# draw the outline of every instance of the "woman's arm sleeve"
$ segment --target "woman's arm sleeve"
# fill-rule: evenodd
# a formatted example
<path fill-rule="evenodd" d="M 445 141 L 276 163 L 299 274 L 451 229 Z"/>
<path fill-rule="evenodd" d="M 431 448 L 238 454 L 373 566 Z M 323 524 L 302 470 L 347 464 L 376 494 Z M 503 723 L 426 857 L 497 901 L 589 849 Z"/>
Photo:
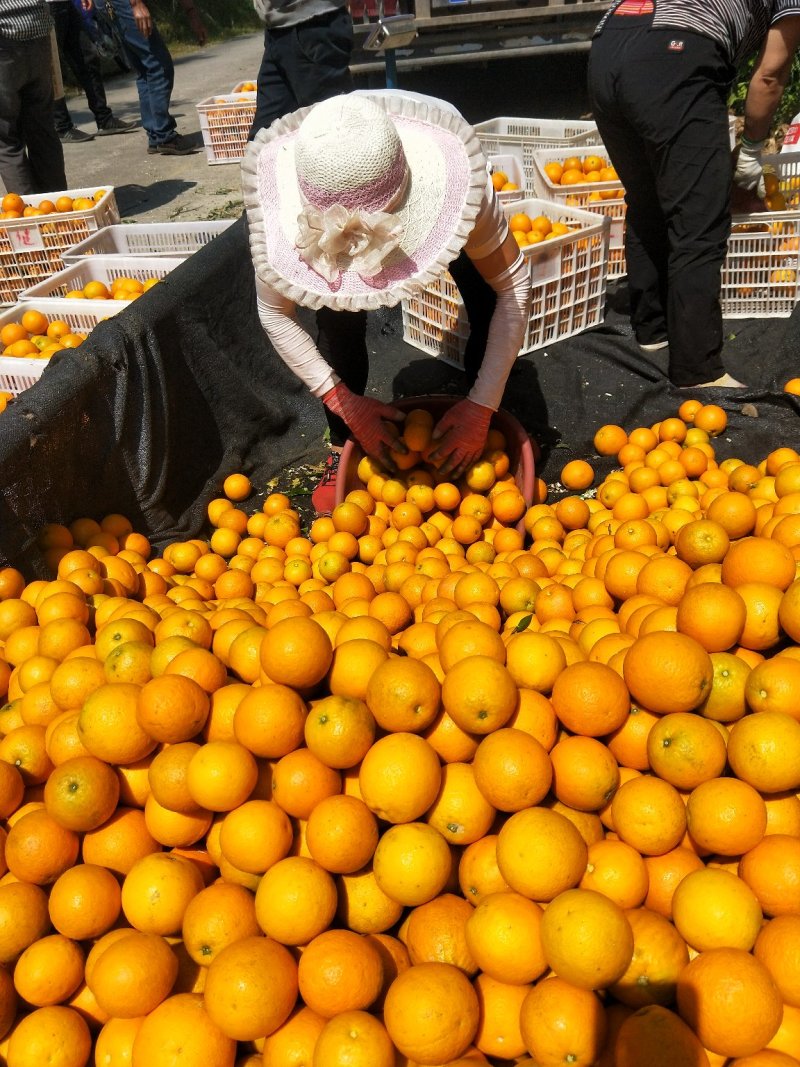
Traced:
<path fill-rule="evenodd" d="M 334 387 L 340 380 L 322 356 L 311 338 L 296 319 L 296 306 L 256 277 L 257 305 L 259 319 L 276 352 L 293 373 L 305 383 L 313 395 L 320 398 Z"/>

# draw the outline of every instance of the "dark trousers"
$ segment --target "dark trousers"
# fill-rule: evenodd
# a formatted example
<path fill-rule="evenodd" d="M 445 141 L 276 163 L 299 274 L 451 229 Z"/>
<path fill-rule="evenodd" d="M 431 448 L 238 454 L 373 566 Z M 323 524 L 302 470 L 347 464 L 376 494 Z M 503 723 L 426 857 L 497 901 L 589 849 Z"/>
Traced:
<path fill-rule="evenodd" d="M 724 372 L 720 354 L 723 342 L 719 279 L 730 230 L 730 200 L 732 173 L 727 104 L 732 71 L 721 49 L 712 39 L 682 30 L 651 29 L 651 17 L 612 16 L 592 45 L 589 67 L 589 90 L 594 116 L 604 144 L 627 192 L 626 250 L 632 324 L 640 344 L 669 338 L 669 378 L 677 386 L 689 386 L 714 379 Z"/>
<path fill-rule="evenodd" d="M 367 313 L 339 311 L 323 308 L 316 313 L 318 334 L 317 343 L 320 353 L 341 379 L 353 392 L 363 395 L 366 389 L 369 371 L 369 360 L 366 342 Z M 449 269 L 459 289 L 470 324 L 470 336 L 466 345 L 464 358 L 467 381 L 470 386 L 475 382 L 484 355 L 489 326 L 496 302 L 496 295 L 463 250 Z M 331 445 L 340 446 L 348 439 L 349 432 L 343 420 L 326 409 Z"/>
<path fill-rule="evenodd" d="M 98 129 L 106 124 L 113 114 L 107 104 L 100 63 L 95 57 L 89 57 L 84 53 L 81 42 L 82 19 L 72 0 L 53 0 L 49 4 L 49 9 L 54 19 L 57 39 L 60 51 L 85 95 L 88 105 L 94 116 Z M 73 125 L 64 98 L 55 104 L 55 123 L 58 133 L 66 133 Z"/>
<path fill-rule="evenodd" d="M 171 55 L 155 24 L 148 39 L 140 33 L 133 16 L 129 0 L 109 0 L 124 43 L 126 55 L 137 76 L 136 80 L 142 125 L 146 132 L 150 146 L 160 145 L 175 137 L 176 122 L 169 109 L 174 82 L 174 69 Z"/>
<path fill-rule="evenodd" d="M 344 7 L 331 13 L 287 28 L 265 30 L 264 51 L 257 81 L 257 100 L 255 117 L 249 136 L 251 141 L 259 129 L 268 127 L 276 119 L 297 109 L 352 90 L 354 85 L 348 68 L 353 45 L 352 17 Z"/>
<path fill-rule="evenodd" d="M 27 41 L 0 39 L 0 175 L 7 191 L 22 194 L 64 191 L 67 187 L 62 146 L 55 129 L 53 114 L 52 66 L 49 36 Z"/>

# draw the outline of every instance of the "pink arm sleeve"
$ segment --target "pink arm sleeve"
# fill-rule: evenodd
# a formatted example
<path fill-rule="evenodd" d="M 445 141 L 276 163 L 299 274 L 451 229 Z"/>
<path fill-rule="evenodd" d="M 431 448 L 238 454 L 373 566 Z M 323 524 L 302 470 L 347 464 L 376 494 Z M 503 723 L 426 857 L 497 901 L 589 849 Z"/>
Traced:
<path fill-rule="evenodd" d="M 256 277 L 257 307 L 260 321 L 278 355 L 297 377 L 303 381 L 314 396 L 320 398 L 334 387 L 340 380 L 319 352 L 312 339 L 296 319 L 296 306 Z"/>

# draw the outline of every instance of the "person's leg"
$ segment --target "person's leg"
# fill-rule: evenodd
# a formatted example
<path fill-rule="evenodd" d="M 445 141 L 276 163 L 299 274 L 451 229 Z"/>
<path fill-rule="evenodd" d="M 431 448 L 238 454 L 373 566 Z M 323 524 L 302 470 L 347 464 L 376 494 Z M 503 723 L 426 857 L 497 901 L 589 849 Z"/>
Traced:
<path fill-rule="evenodd" d="M 472 261 L 463 250 L 450 265 L 449 270 L 462 298 L 470 328 L 470 333 L 464 350 L 464 368 L 470 388 L 476 380 L 484 356 L 489 328 L 496 304 L 496 295 L 494 291 L 482 277 Z"/>
<path fill-rule="evenodd" d="M 316 313 L 318 335 L 317 345 L 321 355 L 341 379 L 353 392 L 363 395 L 368 381 L 369 361 L 366 343 L 366 330 L 367 320 L 365 311 L 356 312 L 336 311 L 322 307 Z M 341 447 L 350 435 L 347 426 L 340 417 L 328 412 L 326 407 L 326 413 L 332 446 Z"/>
<path fill-rule="evenodd" d="M 632 325 L 638 342 L 643 345 L 660 344 L 667 336 L 668 241 L 666 221 L 659 201 L 648 141 L 638 132 L 627 113 L 626 104 L 620 90 L 620 73 L 642 42 L 645 30 L 632 26 L 626 16 L 619 25 L 611 24 L 592 44 L 589 71 L 589 91 L 594 117 L 604 145 L 625 189 L 627 209 L 625 246 Z"/>
<path fill-rule="evenodd" d="M 287 59 L 287 74 L 299 106 L 308 106 L 339 94 L 351 91 L 353 87 L 349 66 L 353 45 L 352 19 L 346 8 L 341 8 L 329 17 L 315 19 L 297 26 L 293 33 L 293 52 L 290 65 Z"/>
<path fill-rule="evenodd" d="M 58 43 L 74 75 L 86 96 L 88 105 L 94 116 L 98 128 L 107 123 L 113 114 L 107 104 L 100 65 L 96 58 L 86 56 L 81 44 L 82 18 L 71 0 L 56 0 L 49 5 L 55 21 Z"/>
<path fill-rule="evenodd" d="M 276 119 L 297 109 L 300 105 L 283 73 L 281 59 L 284 43 L 287 39 L 287 31 L 280 31 L 273 33 L 265 29 L 264 50 L 257 80 L 256 110 L 253 122 L 247 140 L 253 140 L 259 129 L 268 128 Z"/>
<path fill-rule="evenodd" d="M 20 127 L 22 139 L 26 147 L 29 169 L 35 192 L 52 192 L 67 189 L 63 149 L 54 125 L 50 43 L 48 37 L 33 41 L 24 42 L 30 66 L 27 79 L 20 88 Z"/>
<path fill-rule="evenodd" d="M 21 127 L 21 102 L 20 91 L 30 68 L 27 45 L 10 42 L 0 42 L 0 175 L 7 191 L 13 191 L 23 194 L 35 192 L 34 183 L 25 151 Z"/>
<path fill-rule="evenodd" d="M 147 133 L 150 148 L 161 145 L 175 137 L 176 122 L 169 112 L 169 103 L 174 77 L 174 70 L 171 57 L 156 27 L 149 38 L 144 38 L 136 26 L 128 0 L 111 0 L 128 57 L 137 74 L 137 88 L 139 95 L 142 124 Z"/>

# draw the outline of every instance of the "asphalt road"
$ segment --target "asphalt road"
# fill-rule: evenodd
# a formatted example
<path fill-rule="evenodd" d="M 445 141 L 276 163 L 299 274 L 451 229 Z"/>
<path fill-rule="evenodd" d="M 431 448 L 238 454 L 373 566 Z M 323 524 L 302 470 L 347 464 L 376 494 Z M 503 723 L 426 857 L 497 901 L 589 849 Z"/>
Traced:
<path fill-rule="evenodd" d="M 186 157 L 147 156 L 145 134 L 140 130 L 130 134 L 96 139 L 87 143 L 65 146 L 66 169 L 70 188 L 114 185 L 121 214 L 132 221 L 149 222 L 235 217 L 242 211 L 238 164 L 208 164 L 205 149 Z M 543 118 L 577 118 L 586 113 L 585 78 L 586 53 L 569 53 L 530 59 L 509 59 L 442 66 L 439 70 L 400 72 L 400 87 L 443 97 L 452 101 L 471 122 L 503 116 L 525 116 Z M 239 81 L 255 79 L 261 58 L 264 35 L 255 33 L 175 57 L 175 84 L 172 107 L 180 131 L 202 146 L 197 104 L 212 96 L 229 92 Z M 138 99 L 133 74 L 118 74 L 106 80 L 107 97 L 115 114 L 124 119 L 138 119 Z M 88 133 L 94 130 L 93 118 L 82 95 L 68 99 L 72 120 Z M 373 87 L 385 86 L 380 75 L 371 75 Z"/>

